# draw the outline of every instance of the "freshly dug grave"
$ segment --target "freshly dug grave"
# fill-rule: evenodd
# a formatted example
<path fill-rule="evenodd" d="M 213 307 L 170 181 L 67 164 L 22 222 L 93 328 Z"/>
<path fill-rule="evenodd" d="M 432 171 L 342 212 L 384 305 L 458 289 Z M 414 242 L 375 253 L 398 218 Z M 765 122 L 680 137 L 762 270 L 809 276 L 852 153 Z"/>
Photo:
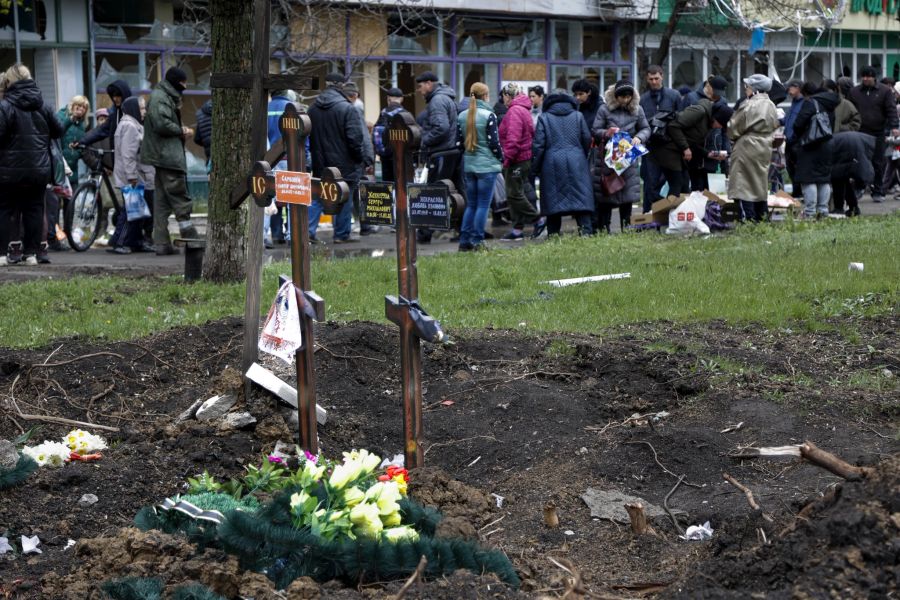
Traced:
<path fill-rule="evenodd" d="M 672 327 L 665 323 L 618 328 L 602 336 L 536 336 L 493 330 L 465 333 L 452 345 L 424 347 L 425 469 L 411 473 L 410 496 L 444 513 L 441 535 L 474 539 L 507 553 L 523 582 L 519 590 L 509 589 L 492 576 L 461 572 L 411 587 L 408 597 L 461 598 L 577 597 L 580 592 L 611 596 L 758 597 L 884 597 L 897 590 L 897 459 L 898 390 L 897 318 L 860 320 L 816 333 L 714 324 Z M 43 555 L 0 555 L 0 593 L 16 598 L 99 598 L 103 578 L 154 573 L 164 575 L 168 590 L 189 580 L 210 584 L 227 597 L 277 597 L 263 576 L 240 571 L 234 560 L 210 550 L 195 556 L 182 539 L 132 528 L 137 510 L 184 491 L 184 479 L 204 471 L 227 478 L 258 462 L 277 440 L 289 440 L 290 414 L 260 389 L 243 399 L 238 372 L 241 330 L 237 319 L 167 332 L 126 344 L 67 339 L 36 351 L 0 350 L 0 401 L 14 397 L 21 411 L 119 427 L 119 433 L 97 431 L 112 443 L 101 461 L 40 470 L 23 484 L 0 493 L 0 536 L 38 535 Z M 316 364 L 318 402 L 329 411 L 328 423 L 319 429 L 322 452 L 333 458 L 354 447 L 392 457 L 403 447 L 397 329 L 369 323 L 318 326 Z M 581 496 L 589 488 L 621 491 L 661 507 L 682 474 L 684 479 L 667 500 L 681 527 L 710 521 L 715 534 L 710 542 L 684 542 L 665 513 L 651 522 L 658 536 L 635 536 L 627 525 L 593 517 Z M 797 459 L 735 460 L 728 455 L 738 447 L 798 444 L 807 439 L 857 465 L 881 465 L 867 482 L 842 484 L 836 476 Z M 248 410 L 259 422 L 245 430 L 221 429 L 218 423 L 173 422 L 195 400 L 229 392 L 239 393 L 238 410 Z M 287 598 L 382 598 L 396 595 L 403 581 L 354 584 L 297 580 Z M 762 524 L 741 493 L 721 479 L 724 470 L 749 487 L 773 522 L 763 524 L 771 543 L 763 546 L 756 531 Z M 31 425 L 3 406 L 0 437 L 10 439 Z M 805 513 L 806 522 L 780 537 L 804 506 L 831 494 L 840 483 L 840 493 Z M 69 427 L 45 422 L 35 441 L 60 438 Z M 544 508 L 553 504 L 560 527 L 545 526 Z M 82 508 L 77 501 L 86 493 L 98 495 L 98 503 Z M 287 379 L 291 370 L 266 360 Z"/>

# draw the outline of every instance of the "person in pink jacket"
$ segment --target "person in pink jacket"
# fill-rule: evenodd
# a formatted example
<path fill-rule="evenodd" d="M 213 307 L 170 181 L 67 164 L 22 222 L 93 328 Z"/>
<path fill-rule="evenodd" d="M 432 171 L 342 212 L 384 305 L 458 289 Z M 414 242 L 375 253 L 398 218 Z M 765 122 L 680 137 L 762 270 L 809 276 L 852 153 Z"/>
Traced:
<path fill-rule="evenodd" d="M 502 237 L 501 241 L 520 241 L 524 239 L 523 230 L 525 223 L 534 223 L 534 228 L 531 237 L 538 238 L 545 228 L 545 221 L 525 195 L 525 185 L 529 183 L 532 157 L 532 144 L 534 136 L 534 125 L 531 115 L 532 104 L 529 98 L 516 83 L 508 83 L 501 89 L 501 98 L 508 109 L 500 124 L 499 130 L 501 147 L 503 152 L 503 172 L 513 229 L 509 233 Z"/>

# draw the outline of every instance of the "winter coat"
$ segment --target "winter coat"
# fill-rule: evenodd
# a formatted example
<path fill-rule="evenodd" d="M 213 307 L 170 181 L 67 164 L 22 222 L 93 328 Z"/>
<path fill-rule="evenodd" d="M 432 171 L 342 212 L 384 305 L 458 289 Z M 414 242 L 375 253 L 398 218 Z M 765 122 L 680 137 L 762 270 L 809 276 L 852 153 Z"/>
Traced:
<path fill-rule="evenodd" d="M 17 184 L 42 186 L 50 182 L 51 174 L 50 139 L 60 139 L 63 134 L 62 126 L 50 108 L 44 104 L 40 90 L 32 78 L 15 82 L 8 87 L 3 98 L 0 102 L 0 184 Z"/>
<path fill-rule="evenodd" d="M 212 124 L 212 100 L 207 100 L 196 112 L 196 129 L 194 137 L 194 142 L 203 147 L 207 161 L 211 158 Z"/>
<path fill-rule="evenodd" d="M 441 83 L 436 83 L 434 89 L 426 97 L 427 105 L 421 122 L 422 130 L 421 149 L 428 153 L 433 153 L 458 148 L 457 131 L 457 121 L 458 113 L 455 93 L 451 87 Z"/>
<path fill-rule="evenodd" d="M 573 98 L 565 94 L 552 94 L 545 97 L 543 109 L 535 134 L 532 172 L 537 173 L 541 181 L 541 204 L 543 214 L 548 215 L 593 212 L 594 204 L 589 171 L 588 156 L 591 146 L 591 133 Z"/>
<path fill-rule="evenodd" d="M 83 145 L 91 145 L 103 139 L 109 139 L 111 148 L 114 148 L 114 137 L 117 126 L 123 115 L 121 107 L 117 107 L 114 103 L 108 108 L 108 118 L 103 124 L 89 131 L 81 141 Z M 122 101 L 132 96 L 130 88 L 126 82 L 122 80 L 117 80 L 107 86 L 107 92 L 111 99 L 113 95 L 118 95 L 122 97 Z"/>
<path fill-rule="evenodd" d="M 622 133 L 627 133 L 633 138 L 637 137 L 643 142 L 649 139 L 650 133 L 649 125 L 637 95 L 631 95 L 629 103 L 623 104 L 614 94 L 615 85 L 611 85 L 605 92 L 605 104 L 600 106 L 590 129 L 597 147 L 596 162 L 592 171 L 594 197 L 597 202 L 617 205 L 634 203 L 640 200 L 641 184 L 638 164 L 632 164 L 621 175 L 625 181 L 625 186 L 618 192 L 609 197 L 602 193 L 602 176 L 613 172 L 605 163 L 605 145 L 608 137 L 607 130 L 611 127 L 618 127 Z"/>
<path fill-rule="evenodd" d="M 594 121 L 598 110 L 603 101 L 600 96 L 599 88 L 590 83 L 591 91 L 588 99 L 585 103 L 577 104 L 577 109 L 583 116 L 588 127 L 590 128 Z"/>
<path fill-rule="evenodd" d="M 279 120 L 283 113 L 286 106 L 290 101 L 287 97 L 281 96 L 273 96 L 267 106 L 267 137 L 270 148 L 276 142 L 281 139 L 281 132 L 279 128 Z"/>
<path fill-rule="evenodd" d="M 850 89 L 849 100 L 854 103 L 860 114 L 861 120 L 859 131 L 876 136 L 883 136 L 888 129 L 898 129 L 898 116 L 894 94 L 891 88 L 881 83 L 876 83 L 874 87 L 866 87 L 861 84 Z"/>
<path fill-rule="evenodd" d="M 63 135 L 60 141 L 63 155 L 67 163 L 73 171 L 77 170 L 76 165 L 82 154 L 81 150 L 70 148 L 70 144 L 80 142 L 86 133 L 86 123 L 84 118 L 76 122 L 69 116 L 67 108 L 62 108 L 57 112 L 56 116 L 63 128 Z"/>
<path fill-rule="evenodd" d="M 682 157 L 684 150 L 690 148 L 694 154 L 703 152 L 706 138 L 711 123 L 713 102 L 705 97 L 682 111 L 669 123 L 666 130 L 670 139 L 664 143 L 653 147 L 653 158 L 662 168 L 670 170 L 681 170 L 684 166 Z"/>
<path fill-rule="evenodd" d="M 833 163 L 831 173 L 832 182 L 852 178 L 859 187 L 874 182 L 875 174 L 871 158 L 874 153 L 876 137 L 860 132 L 845 131 L 835 134 L 833 138 Z"/>
<path fill-rule="evenodd" d="M 835 116 L 834 133 L 859 131 L 861 123 L 861 118 L 859 112 L 853 103 L 845 98 L 841 98 L 839 105 L 835 110 Z"/>
<path fill-rule="evenodd" d="M 531 118 L 531 102 L 527 96 L 520 94 L 511 101 L 506 115 L 500 124 L 499 129 L 505 167 L 515 163 L 531 160 L 533 153 L 532 149 L 534 136 L 534 124 Z"/>
<path fill-rule="evenodd" d="M 508 108 L 501 98 L 495 102 L 493 109 L 498 119 L 498 126 L 501 124 L 508 111 Z"/>
<path fill-rule="evenodd" d="M 768 171 L 772 156 L 772 147 L 774 132 L 779 126 L 776 108 L 766 93 L 756 93 L 741 104 L 729 121 L 727 128 L 728 136 L 733 142 L 729 168 L 728 189 L 728 197 L 733 200 L 742 200 L 754 202 L 766 200 L 769 192 Z"/>
<path fill-rule="evenodd" d="M 361 131 L 363 138 L 363 168 L 365 169 L 375 164 L 375 155 L 374 146 L 369 128 L 365 121 L 364 108 L 358 104 L 353 104 L 360 116 L 360 121 L 362 129 Z"/>
<path fill-rule="evenodd" d="M 357 183 L 362 175 L 365 156 L 364 151 L 363 120 L 361 114 L 342 92 L 336 88 L 330 86 L 319 95 L 308 111 L 312 126 L 310 141 L 313 175 L 320 176 L 326 167 L 335 167 L 339 169 L 342 176 L 351 186 Z"/>
<path fill-rule="evenodd" d="M 181 95 L 169 81 L 163 79 L 153 91 L 149 99 L 144 124 L 145 128 L 140 161 L 147 165 L 187 173 L 181 115 Z"/>
<path fill-rule="evenodd" d="M 793 179 L 796 184 L 830 183 L 833 158 L 833 140 L 829 139 L 804 146 L 797 146 L 797 160 Z M 825 91 L 805 99 L 794 124 L 794 134 L 798 144 L 808 130 L 812 119 L 817 111 L 814 102 L 819 104 L 819 111 L 827 113 L 833 129 L 835 119 L 834 112 L 840 101 L 836 93 L 829 91 Z"/>
<path fill-rule="evenodd" d="M 500 172 L 503 159 L 497 119 L 490 105 L 482 100 L 476 100 L 476 108 L 475 127 L 477 138 L 476 147 L 473 152 L 465 151 L 464 156 L 464 172 L 469 173 L 483 173 Z M 465 148 L 465 141 L 468 128 L 469 109 L 465 109 L 458 117 L 461 138 L 461 142 Z"/>
<path fill-rule="evenodd" d="M 657 112 L 678 112 L 681 100 L 681 96 L 675 89 L 662 87 L 655 95 L 649 90 L 643 93 L 640 97 L 640 104 L 648 121 L 653 118 Z"/>
<path fill-rule="evenodd" d="M 140 150 L 145 129 L 138 119 L 126 114 L 120 121 L 116 131 L 115 141 L 117 156 L 115 163 L 113 176 L 115 185 L 120 188 L 130 185 L 129 180 L 137 180 L 144 185 L 145 189 L 150 190 L 154 189 L 155 170 L 152 166 L 140 163 Z"/>

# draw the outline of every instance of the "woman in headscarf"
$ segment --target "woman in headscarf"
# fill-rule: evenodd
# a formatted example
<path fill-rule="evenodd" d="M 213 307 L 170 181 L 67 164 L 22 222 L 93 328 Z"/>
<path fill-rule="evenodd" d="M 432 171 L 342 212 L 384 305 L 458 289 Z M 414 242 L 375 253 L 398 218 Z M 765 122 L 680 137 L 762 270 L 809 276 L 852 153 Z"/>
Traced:
<path fill-rule="evenodd" d="M 131 96 L 122 102 L 122 115 L 115 132 L 115 144 L 117 156 L 114 167 L 114 182 L 116 186 L 123 189 L 123 198 L 126 194 L 125 188 L 136 189 L 143 185 L 143 195 L 148 208 L 153 206 L 153 196 L 155 171 L 152 166 L 140 163 L 140 150 L 143 139 L 143 116 L 145 112 L 144 98 Z M 144 240 L 144 229 L 152 229 L 152 217 L 128 221 L 126 210 L 120 210 L 117 218 L 116 229 L 110 241 L 110 247 L 107 251 L 118 254 L 129 254 L 133 252 L 154 252 L 154 246 Z"/>
<path fill-rule="evenodd" d="M 728 183 L 728 197 L 739 204 L 745 219 L 756 222 L 762 221 L 767 214 L 768 186 L 768 174 L 772 153 L 772 146 L 774 133 L 779 124 L 775 106 L 769 98 L 767 92 L 772 88 L 772 79 L 760 74 L 755 74 L 743 80 L 747 99 L 741 103 L 726 124 L 729 139 L 733 142 Z"/>

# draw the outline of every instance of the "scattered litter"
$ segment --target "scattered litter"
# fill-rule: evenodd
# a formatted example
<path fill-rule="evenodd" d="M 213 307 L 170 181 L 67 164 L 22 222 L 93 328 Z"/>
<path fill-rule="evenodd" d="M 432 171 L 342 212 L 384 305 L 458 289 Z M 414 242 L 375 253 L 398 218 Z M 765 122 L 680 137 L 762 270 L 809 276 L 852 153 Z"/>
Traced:
<path fill-rule="evenodd" d="M 63 551 L 68 550 L 68 549 L 73 547 L 76 545 L 76 541 L 72 539 L 68 539 L 66 544 L 63 549 Z"/>
<path fill-rule="evenodd" d="M 13 552 L 13 547 L 9 543 L 8 537 L 0 537 L 0 556 L 8 552 Z"/>
<path fill-rule="evenodd" d="M 291 281 L 286 281 L 279 289 L 266 318 L 258 343 L 259 350 L 280 358 L 289 365 L 293 363 L 295 353 L 302 345 L 302 331 L 300 317 L 300 309 L 297 298 L 298 290 Z"/>
<path fill-rule="evenodd" d="M 506 402 L 508 403 L 502 403 L 497 405 L 497 407 L 502 409 L 504 410 L 508 410 L 510 403 Z"/>
<path fill-rule="evenodd" d="M 687 528 L 684 535 L 678 537 L 688 541 L 703 541 L 711 539 L 714 530 L 710 527 L 709 520 L 702 525 L 692 525 Z"/>
<path fill-rule="evenodd" d="M 479 456 L 466 466 L 468 467 L 466 468 L 474 466 L 475 464 L 479 462 L 482 457 L 480 456 Z"/>
<path fill-rule="evenodd" d="M 502 508 L 503 503 L 505 499 L 504 497 L 499 495 L 495 493 L 491 493 L 490 495 L 495 498 L 497 508 Z"/>
<path fill-rule="evenodd" d="M 375 258 L 382 257 L 385 253 L 384 249 L 376 249 L 371 252 L 371 256 Z"/>
<path fill-rule="evenodd" d="M 600 490 L 588 487 L 581 497 L 590 510 L 591 517 L 609 520 L 624 524 L 629 524 L 630 520 L 624 506 L 626 504 L 633 504 L 639 502 L 644 505 L 644 512 L 649 519 L 667 515 L 663 508 L 652 504 L 642 498 L 626 494 L 618 490 Z M 675 514 L 687 514 L 682 511 L 674 510 Z"/>
<path fill-rule="evenodd" d="M 451 406 L 455 404 L 455 401 L 451 400 L 445 400 L 440 403 L 440 404 L 444 406 Z"/>
<path fill-rule="evenodd" d="M 78 506 L 83 507 L 88 507 L 98 502 L 98 497 L 93 494 L 85 494 L 78 500 Z"/>
<path fill-rule="evenodd" d="M 22 550 L 23 554 L 42 554 L 42 552 L 37 546 L 41 543 L 38 536 L 33 536 L 29 537 L 22 535 L 21 540 Z"/>
<path fill-rule="evenodd" d="M 849 265 L 848 270 L 851 271 L 856 271 L 860 272 L 864 271 L 864 263 L 858 262 L 850 262 Z"/>
<path fill-rule="evenodd" d="M 396 454 L 392 459 L 385 458 L 380 465 L 378 469 L 384 469 L 389 466 L 393 466 L 403 468 L 405 463 L 405 458 L 403 454 Z"/>
<path fill-rule="evenodd" d="M 886 378 L 891 378 L 895 375 L 894 374 L 891 370 L 887 368 L 883 368 L 881 372 L 881 375 Z"/>
<path fill-rule="evenodd" d="M 753 448 L 740 448 L 734 453 L 729 455 L 733 458 L 748 458 L 764 456 L 794 456 L 801 457 L 800 445 L 788 445 L 788 446 Z"/>
<path fill-rule="evenodd" d="M 566 536 L 570 536 L 575 535 L 575 532 L 571 530 L 566 530 L 563 532 Z"/>
<path fill-rule="evenodd" d="M 542 282 L 543 283 L 548 284 L 554 287 L 563 287 L 588 282 L 593 282 L 622 279 L 626 279 L 631 277 L 631 272 L 627 273 L 622 273 L 583 277 L 567 279 L 553 280 Z"/>
<path fill-rule="evenodd" d="M 731 425 L 720 431 L 722 434 L 731 432 L 736 431 L 742 428 L 744 424 L 744 422 L 739 422 L 739 423 L 735 425 Z"/>
<path fill-rule="evenodd" d="M 588 449 L 586 447 L 582 447 L 575 453 L 578 455 L 584 455 L 588 453 Z"/>
<path fill-rule="evenodd" d="M 296 389 L 286 383 L 271 371 L 261 366 L 257 363 L 253 363 L 248 369 L 245 375 L 249 379 L 253 381 L 274 394 L 283 400 L 292 407 L 297 408 L 298 406 Z M 317 404 L 316 409 L 317 423 L 321 425 L 325 425 L 327 420 L 327 412 Z"/>

